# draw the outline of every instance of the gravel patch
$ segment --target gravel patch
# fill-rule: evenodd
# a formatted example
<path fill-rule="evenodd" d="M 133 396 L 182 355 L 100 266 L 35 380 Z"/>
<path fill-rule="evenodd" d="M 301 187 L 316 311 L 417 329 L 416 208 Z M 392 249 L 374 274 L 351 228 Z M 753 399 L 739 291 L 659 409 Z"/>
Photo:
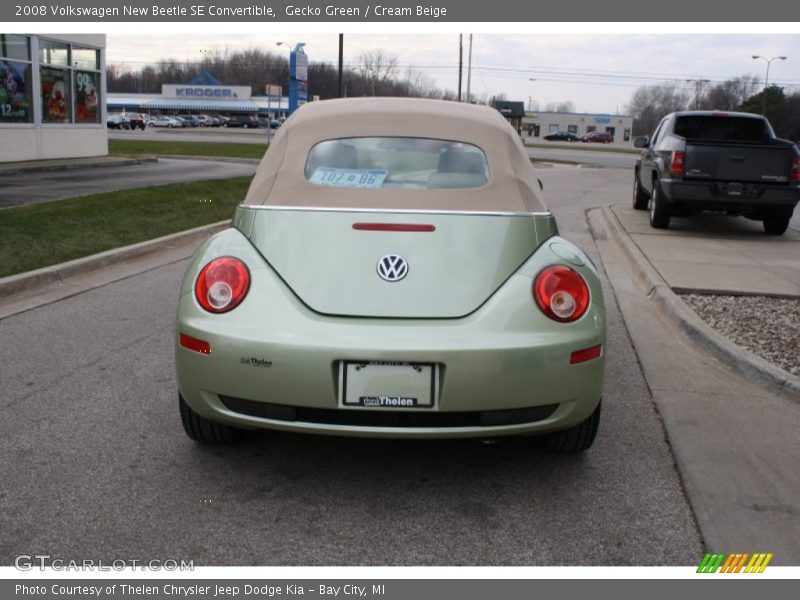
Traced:
<path fill-rule="evenodd" d="M 756 296 L 733 296 L 687 294 L 682 296 L 683 300 L 698 313 L 700 317 L 714 329 L 738 345 L 747 349 L 764 359 L 796 376 L 800 376 L 800 299 L 785 299 Z"/>

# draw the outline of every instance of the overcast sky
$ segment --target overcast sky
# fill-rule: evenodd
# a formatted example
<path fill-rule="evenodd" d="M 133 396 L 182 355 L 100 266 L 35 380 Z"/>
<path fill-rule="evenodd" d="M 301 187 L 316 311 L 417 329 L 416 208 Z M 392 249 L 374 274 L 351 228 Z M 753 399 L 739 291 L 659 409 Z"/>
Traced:
<path fill-rule="evenodd" d="M 757 75 L 764 79 L 766 62 L 750 58 L 754 54 L 768 57 L 787 56 L 787 61 L 773 60 L 770 69 L 770 82 L 786 86 L 788 91 L 800 90 L 800 35 L 768 34 L 601 34 L 597 35 L 544 33 L 533 31 L 529 34 L 478 33 L 473 35 L 471 91 L 478 96 L 505 93 L 510 99 L 528 102 L 531 98 L 542 107 L 549 102 L 571 100 L 579 112 L 623 113 L 634 89 L 642 85 L 672 80 L 686 86 L 694 86 L 686 79 L 706 79 L 716 82 L 744 74 Z M 287 45 L 277 46 L 276 42 L 305 42 L 310 60 L 337 63 L 339 35 L 322 31 L 295 32 L 282 36 L 269 33 L 207 33 L 200 35 L 176 35 L 165 33 L 107 33 L 107 62 L 138 68 L 162 58 L 196 61 L 202 58 L 202 50 L 255 47 L 288 54 Z M 458 34 L 447 32 L 432 34 L 345 34 L 344 57 L 346 65 L 354 64 L 361 52 L 380 49 L 397 56 L 400 74 L 410 65 L 432 77 L 439 87 L 456 90 L 458 78 Z M 467 81 L 468 34 L 464 34 L 464 93 Z M 570 24 L 553 24 L 553 31 L 570 31 Z"/>

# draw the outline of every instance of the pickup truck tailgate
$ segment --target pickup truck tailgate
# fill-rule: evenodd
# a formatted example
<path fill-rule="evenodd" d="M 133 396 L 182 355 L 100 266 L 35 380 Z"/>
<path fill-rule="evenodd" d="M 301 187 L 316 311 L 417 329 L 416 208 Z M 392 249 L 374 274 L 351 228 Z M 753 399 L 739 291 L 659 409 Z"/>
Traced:
<path fill-rule="evenodd" d="M 766 147 L 743 144 L 686 142 L 685 179 L 704 179 L 743 182 L 788 183 L 791 171 L 793 154 L 791 148 L 783 145 Z"/>

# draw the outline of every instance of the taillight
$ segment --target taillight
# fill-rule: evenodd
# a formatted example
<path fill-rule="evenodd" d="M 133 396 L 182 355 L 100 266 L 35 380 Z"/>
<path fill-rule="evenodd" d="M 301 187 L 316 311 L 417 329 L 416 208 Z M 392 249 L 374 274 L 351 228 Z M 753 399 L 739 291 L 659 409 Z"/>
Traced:
<path fill-rule="evenodd" d="M 241 260 L 231 257 L 221 257 L 211 261 L 203 268 L 197 278 L 195 285 L 195 295 L 197 300 L 204 309 L 213 313 L 223 313 L 231 310 L 240 304 L 247 294 L 250 286 L 250 276 L 249 269 Z"/>
<path fill-rule="evenodd" d="M 561 322 L 570 322 L 579 319 L 587 310 L 590 299 L 589 289 L 584 279 L 574 270 L 565 266 L 552 266 L 544 269 L 537 276 L 534 282 L 533 289 L 535 301 L 544 314 L 554 320 Z"/>
<path fill-rule="evenodd" d="M 685 152 L 681 151 L 673 151 L 671 155 L 670 172 L 671 170 L 672 175 L 681 177 L 684 176 L 685 170 Z"/>
<path fill-rule="evenodd" d="M 791 182 L 796 183 L 800 183 L 800 157 L 793 157 L 792 168 L 790 178 Z"/>

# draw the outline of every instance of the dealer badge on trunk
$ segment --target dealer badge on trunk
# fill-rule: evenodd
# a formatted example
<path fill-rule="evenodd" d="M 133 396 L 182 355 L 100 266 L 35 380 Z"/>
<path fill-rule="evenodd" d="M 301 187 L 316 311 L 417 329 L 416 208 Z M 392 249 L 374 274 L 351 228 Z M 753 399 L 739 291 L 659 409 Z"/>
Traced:
<path fill-rule="evenodd" d="M 388 282 L 396 282 L 402 280 L 408 274 L 408 265 L 404 258 L 395 254 L 388 254 L 379 259 L 377 266 L 377 272 L 381 278 Z"/>

